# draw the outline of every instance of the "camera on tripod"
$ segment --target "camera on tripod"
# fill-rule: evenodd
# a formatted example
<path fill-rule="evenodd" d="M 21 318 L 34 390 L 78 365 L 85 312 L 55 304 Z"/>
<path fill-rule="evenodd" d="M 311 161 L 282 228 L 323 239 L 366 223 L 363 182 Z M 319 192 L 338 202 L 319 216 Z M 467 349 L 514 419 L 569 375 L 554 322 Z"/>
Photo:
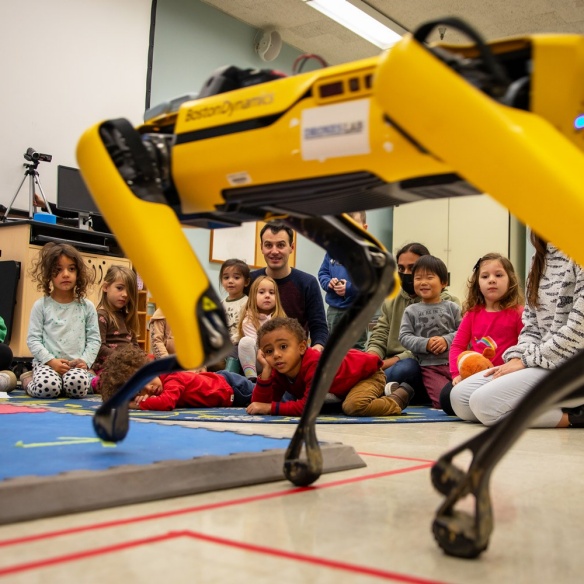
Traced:
<path fill-rule="evenodd" d="M 52 158 L 52 155 L 40 153 L 34 150 L 33 148 L 29 147 L 24 155 L 25 159 L 32 162 L 51 162 Z"/>

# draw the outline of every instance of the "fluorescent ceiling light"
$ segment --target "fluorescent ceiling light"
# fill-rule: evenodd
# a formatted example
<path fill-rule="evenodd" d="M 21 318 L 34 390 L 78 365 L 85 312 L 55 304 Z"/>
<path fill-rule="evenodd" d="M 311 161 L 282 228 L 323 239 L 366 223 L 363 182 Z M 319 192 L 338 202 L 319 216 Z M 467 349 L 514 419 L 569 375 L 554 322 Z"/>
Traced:
<path fill-rule="evenodd" d="M 304 0 L 308 5 L 375 45 L 382 49 L 386 49 L 396 43 L 406 31 L 364 3 L 357 0 Z M 399 33 L 392 29 L 397 29 Z M 387 25 L 391 24 L 392 28 Z"/>

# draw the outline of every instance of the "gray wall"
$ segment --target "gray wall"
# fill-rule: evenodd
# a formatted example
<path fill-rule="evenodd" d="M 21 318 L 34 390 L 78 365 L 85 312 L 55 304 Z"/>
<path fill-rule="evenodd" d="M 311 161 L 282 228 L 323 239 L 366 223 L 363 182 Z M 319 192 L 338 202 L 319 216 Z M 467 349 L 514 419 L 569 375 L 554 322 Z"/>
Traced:
<path fill-rule="evenodd" d="M 235 65 L 242 67 L 274 68 L 290 75 L 293 62 L 301 53 L 292 47 L 284 45 L 277 59 L 268 63 L 262 61 L 252 48 L 256 30 L 197 0 L 159 0 L 157 6 L 152 83 L 152 94 L 151 105 L 185 94 L 196 92 L 215 69 L 225 65 Z M 206 230 L 189 228 L 184 230 L 212 283 L 217 285 L 220 265 L 209 261 L 210 232 Z M 325 252 L 300 235 L 297 246 L 296 267 L 316 276 Z M 383 209 L 368 212 L 369 230 L 391 249 L 392 209 Z"/>
<path fill-rule="evenodd" d="M 0 14 L 0 52 L 2 59 L 2 138 L 0 144 L 0 203 L 9 204 L 24 176 L 23 155 L 28 147 L 53 156 L 52 162 L 41 162 L 38 168 L 43 189 L 49 201 L 56 202 L 57 165 L 77 166 L 75 152 L 78 139 L 84 131 L 104 118 L 125 117 L 135 124 L 140 122 L 144 111 L 151 0 L 85 0 L 81 2 L 70 0 L 29 0 L 22 2 L 2 0 Z M 29 210 L 28 177 L 15 202 L 16 208 Z"/>
<path fill-rule="evenodd" d="M 8 205 L 24 176 L 23 154 L 28 147 L 53 155 L 52 163 L 42 162 L 39 167 L 41 183 L 49 201 L 56 202 L 56 165 L 77 166 L 75 151 L 79 138 L 85 130 L 103 119 L 125 117 L 135 125 L 141 122 L 146 100 L 146 82 L 151 6 L 151 0 L 87 0 L 81 3 L 70 0 L 28 0 L 25 7 L 17 2 L 3 2 L 0 23 L 0 49 L 3 56 L 3 139 L 0 145 L 0 203 Z M 290 74 L 293 61 L 301 52 L 285 45 L 276 61 L 265 63 L 253 51 L 254 29 L 197 0 L 158 0 L 150 105 L 190 92 L 195 92 L 216 68 L 228 64 L 244 67 L 272 67 Z M 185 229 L 187 236 L 212 281 L 217 282 L 219 265 L 208 263 L 210 235 L 207 230 Z M 315 275 L 325 252 L 300 236 L 297 251 L 297 267 Z M 385 209 L 367 213 L 371 232 L 391 248 L 392 209 Z M 14 207 L 28 210 L 28 182 L 20 192 Z"/>

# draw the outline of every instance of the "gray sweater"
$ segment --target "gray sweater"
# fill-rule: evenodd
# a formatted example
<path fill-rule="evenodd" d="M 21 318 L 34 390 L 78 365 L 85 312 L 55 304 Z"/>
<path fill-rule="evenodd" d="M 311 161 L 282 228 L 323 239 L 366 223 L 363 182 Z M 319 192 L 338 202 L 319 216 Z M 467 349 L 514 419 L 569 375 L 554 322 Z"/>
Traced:
<path fill-rule="evenodd" d="M 459 306 L 450 300 L 443 300 L 435 304 L 428 304 L 421 302 L 408 306 L 405 311 L 402 320 L 400 329 L 399 340 L 403 346 L 414 354 L 422 366 L 447 364 L 449 360 L 449 350 L 456 331 L 461 321 L 461 312 Z M 437 356 L 426 349 L 429 338 L 441 335 L 446 341 L 449 348 Z"/>

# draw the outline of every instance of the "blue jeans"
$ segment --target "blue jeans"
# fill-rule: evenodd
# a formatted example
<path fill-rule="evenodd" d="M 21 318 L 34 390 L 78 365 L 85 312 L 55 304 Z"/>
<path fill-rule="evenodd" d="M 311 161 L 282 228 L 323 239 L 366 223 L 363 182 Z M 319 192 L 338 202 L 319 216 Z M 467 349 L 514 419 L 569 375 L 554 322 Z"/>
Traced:
<path fill-rule="evenodd" d="M 234 400 L 233 407 L 245 407 L 250 404 L 252 394 L 255 384 L 244 376 L 239 374 L 224 370 L 217 371 L 217 373 L 225 378 L 227 382 L 232 388 L 234 392 Z"/>
<path fill-rule="evenodd" d="M 399 383 L 406 382 L 414 389 L 415 395 L 411 402 L 412 405 L 425 405 L 431 403 L 430 399 L 423 383 L 420 365 L 416 359 L 412 358 L 399 360 L 399 361 L 384 371 L 387 382 L 394 381 Z"/>

